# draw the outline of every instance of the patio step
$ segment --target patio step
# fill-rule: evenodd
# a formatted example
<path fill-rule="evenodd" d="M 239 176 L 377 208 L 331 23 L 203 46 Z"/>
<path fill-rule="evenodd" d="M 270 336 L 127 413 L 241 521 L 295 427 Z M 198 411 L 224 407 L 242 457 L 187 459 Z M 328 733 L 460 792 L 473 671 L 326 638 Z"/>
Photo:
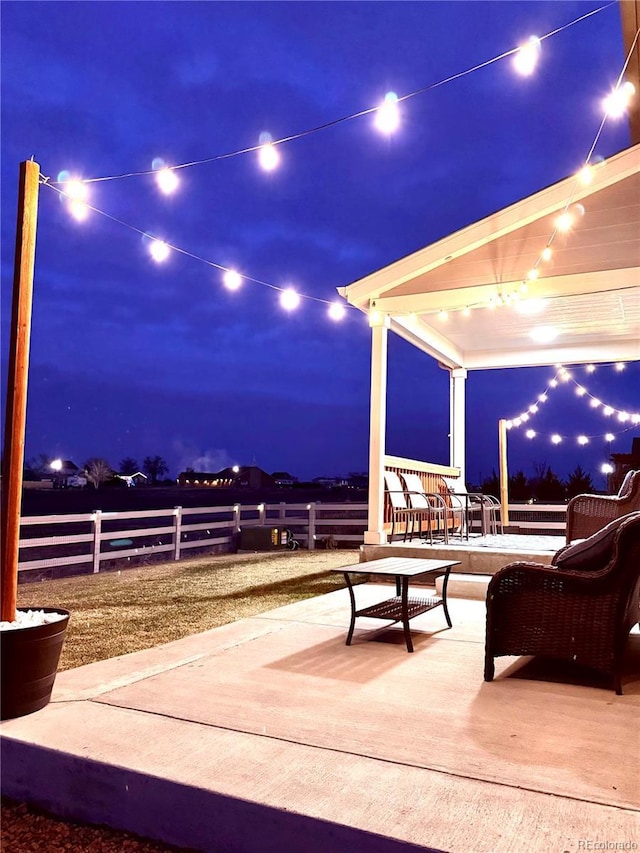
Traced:
<path fill-rule="evenodd" d="M 449 579 L 447 593 L 448 597 L 465 599 L 482 600 L 486 599 L 487 588 L 492 576 L 487 574 L 473 574 L 455 573 L 451 572 Z M 438 576 L 435 583 L 437 593 L 441 596 L 444 576 Z"/>

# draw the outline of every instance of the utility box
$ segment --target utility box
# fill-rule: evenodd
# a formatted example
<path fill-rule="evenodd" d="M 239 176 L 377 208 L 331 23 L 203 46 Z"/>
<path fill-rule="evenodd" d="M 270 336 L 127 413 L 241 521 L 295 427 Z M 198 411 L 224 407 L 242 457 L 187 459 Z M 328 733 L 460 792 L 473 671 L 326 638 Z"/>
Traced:
<path fill-rule="evenodd" d="M 239 550 L 264 551 L 287 550 L 292 548 L 292 536 L 291 532 L 288 528 L 275 526 L 271 527 L 265 526 L 255 526 L 251 527 L 241 528 L 240 535 L 239 546 Z"/>

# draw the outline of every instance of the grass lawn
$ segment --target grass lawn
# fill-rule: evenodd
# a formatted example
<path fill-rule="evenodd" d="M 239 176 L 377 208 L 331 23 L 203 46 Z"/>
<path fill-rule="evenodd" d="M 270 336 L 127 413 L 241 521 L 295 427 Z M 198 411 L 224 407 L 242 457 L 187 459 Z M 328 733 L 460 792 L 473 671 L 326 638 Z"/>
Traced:
<path fill-rule="evenodd" d="M 60 607 L 70 610 L 71 616 L 59 668 L 63 670 L 147 648 L 200 632 L 306 598 L 317 596 L 344 586 L 343 577 L 329 573 L 330 569 L 358 563 L 358 550 L 334 550 L 330 551 L 305 551 L 209 556 L 139 568 L 128 569 L 20 585 L 18 589 L 18 607 Z"/>

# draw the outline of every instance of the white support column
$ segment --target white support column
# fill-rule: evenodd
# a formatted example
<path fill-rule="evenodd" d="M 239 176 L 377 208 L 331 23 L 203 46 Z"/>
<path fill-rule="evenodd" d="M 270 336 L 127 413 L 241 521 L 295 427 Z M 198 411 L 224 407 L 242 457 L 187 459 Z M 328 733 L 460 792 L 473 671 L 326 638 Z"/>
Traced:
<path fill-rule="evenodd" d="M 461 480 L 466 484 L 466 460 L 465 437 L 466 423 L 465 400 L 465 386 L 467 375 L 467 370 L 463 368 L 453 368 L 450 373 L 450 465 L 460 469 Z"/>
<path fill-rule="evenodd" d="M 389 320 L 387 315 L 372 311 L 369 317 L 372 332 L 371 369 L 369 462 L 368 523 L 368 527 L 364 535 L 364 544 L 386 544 L 387 538 L 384 529 L 384 468 L 386 421 L 387 363 L 387 343 Z"/>

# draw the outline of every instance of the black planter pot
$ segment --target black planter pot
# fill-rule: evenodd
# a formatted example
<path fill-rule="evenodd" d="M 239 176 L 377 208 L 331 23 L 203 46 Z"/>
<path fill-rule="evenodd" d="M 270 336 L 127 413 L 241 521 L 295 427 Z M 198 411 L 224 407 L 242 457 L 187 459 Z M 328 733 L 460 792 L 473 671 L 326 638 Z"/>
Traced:
<path fill-rule="evenodd" d="M 47 624 L 7 630 L 0 633 L 0 719 L 4 720 L 29 714 L 46 706 L 50 699 L 70 614 L 63 608 L 17 608 L 25 613 L 28 609 L 63 614 L 63 618 Z"/>

